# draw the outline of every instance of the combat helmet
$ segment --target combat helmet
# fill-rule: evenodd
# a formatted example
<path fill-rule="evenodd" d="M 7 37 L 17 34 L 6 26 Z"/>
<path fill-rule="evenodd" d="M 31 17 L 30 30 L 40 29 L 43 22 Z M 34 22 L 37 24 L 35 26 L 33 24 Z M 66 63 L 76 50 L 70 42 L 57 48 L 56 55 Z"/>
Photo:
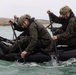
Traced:
<path fill-rule="evenodd" d="M 31 18 L 32 17 L 28 14 L 24 14 L 26 15 L 22 15 L 19 19 L 18 21 L 18 25 L 20 25 L 21 26 L 25 19 L 26 19 L 30 20 Z"/>
<path fill-rule="evenodd" d="M 62 15 L 64 15 L 72 10 L 71 9 L 71 8 L 67 6 L 65 6 L 61 8 L 59 13 Z"/>

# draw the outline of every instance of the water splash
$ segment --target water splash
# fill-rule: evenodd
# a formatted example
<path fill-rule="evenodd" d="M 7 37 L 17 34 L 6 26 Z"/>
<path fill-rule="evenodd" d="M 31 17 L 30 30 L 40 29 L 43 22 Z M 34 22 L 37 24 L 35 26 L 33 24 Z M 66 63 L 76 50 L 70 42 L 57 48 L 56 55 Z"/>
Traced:
<path fill-rule="evenodd" d="M 57 60 L 57 57 L 55 55 L 51 55 L 51 62 L 53 66 L 58 66 L 59 64 Z"/>
<path fill-rule="evenodd" d="M 76 63 L 76 58 L 70 58 L 69 60 L 62 62 L 62 65 L 67 66 L 72 65 L 70 64 Z"/>

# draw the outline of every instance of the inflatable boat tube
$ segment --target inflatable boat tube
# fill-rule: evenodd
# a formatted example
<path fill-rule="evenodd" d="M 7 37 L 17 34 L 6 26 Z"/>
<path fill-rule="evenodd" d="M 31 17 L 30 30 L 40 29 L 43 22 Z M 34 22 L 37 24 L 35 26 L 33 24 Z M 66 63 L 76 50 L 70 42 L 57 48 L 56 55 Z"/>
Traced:
<path fill-rule="evenodd" d="M 75 47 L 71 47 L 69 46 L 65 47 L 61 45 L 62 46 L 57 47 L 57 49 L 59 57 L 58 57 L 60 61 L 65 61 L 71 58 L 76 58 L 76 48 Z M 43 62 L 47 62 L 51 60 L 51 59 L 50 55 L 48 55 L 41 53 L 37 53 L 29 55 L 28 54 L 25 58 L 25 61 L 28 62 L 41 62 L 39 63 Z M 20 53 L 14 53 L 4 54 L 2 49 L 0 46 L 0 60 L 13 61 L 19 60 L 17 61 L 22 62 L 23 62 L 23 60 L 20 55 Z"/>
<path fill-rule="evenodd" d="M 74 48 L 72 48 L 68 47 L 64 49 L 63 47 L 62 47 L 58 49 L 59 59 L 61 61 L 65 61 L 71 58 L 76 58 L 76 49 Z M 27 55 L 25 59 L 26 62 L 39 62 L 39 63 L 43 62 L 47 62 L 51 60 L 49 55 L 46 55 L 42 53 L 37 53 L 35 54 Z M 10 61 L 14 61 L 18 60 L 18 62 L 23 62 L 23 59 L 21 59 L 20 54 L 21 53 L 16 53 L 4 54 L 2 51 L 2 49 L 0 49 L 0 59 L 3 60 Z"/>

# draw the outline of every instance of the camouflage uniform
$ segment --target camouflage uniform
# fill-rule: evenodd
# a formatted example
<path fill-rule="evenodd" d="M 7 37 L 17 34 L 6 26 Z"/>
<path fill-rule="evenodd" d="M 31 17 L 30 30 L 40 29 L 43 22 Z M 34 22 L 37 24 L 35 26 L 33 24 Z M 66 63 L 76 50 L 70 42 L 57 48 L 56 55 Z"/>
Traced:
<path fill-rule="evenodd" d="M 21 35 L 19 39 L 20 39 L 19 43 L 22 49 L 22 50 L 26 50 L 28 53 L 32 53 L 33 52 L 37 49 L 38 52 L 41 48 L 46 52 L 50 52 L 51 46 L 50 47 L 51 43 L 51 37 L 49 33 L 45 27 L 35 20 L 31 19 L 30 22 L 30 23 L 29 27 L 25 29 L 25 30 Z M 17 43 L 16 42 L 13 46 L 9 47 L 11 52 L 18 50 L 19 51 Z"/>
<path fill-rule="evenodd" d="M 69 22 L 72 17 L 75 17 L 73 13 L 72 11 L 70 17 L 66 19 L 64 18 L 58 17 L 52 13 L 49 14 L 52 19 L 53 22 L 57 23 L 62 24 L 62 28 L 61 26 L 58 30 L 56 30 L 55 34 L 59 34 L 64 32 L 66 29 Z"/>
<path fill-rule="evenodd" d="M 71 18 L 65 31 L 66 32 L 64 32 L 61 34 L 57 34 L 58 39 L 58 43 L 62 42 L 64 44 L 76 46 L 76 18 L 74 17 L 72 18 Z"/>
<path fill-rule="evenodd" d="M 58 39 L 57 40 L 57 44 L 63 44 L 72 45 L 76 46 L 76 29 L 75 31 L 76 27 L 76 19 L 72 11 L 69 12 L 71 12 L 70 17 L 66 19 L 64 18 L 58 17 L 52 13 L 49 13 L 50 17 L 51 17 L 53 22 L 62 24 L 62 28 L 61 26 L 60 28 L 56 30 L 54 35 L 57 35 Z"/>

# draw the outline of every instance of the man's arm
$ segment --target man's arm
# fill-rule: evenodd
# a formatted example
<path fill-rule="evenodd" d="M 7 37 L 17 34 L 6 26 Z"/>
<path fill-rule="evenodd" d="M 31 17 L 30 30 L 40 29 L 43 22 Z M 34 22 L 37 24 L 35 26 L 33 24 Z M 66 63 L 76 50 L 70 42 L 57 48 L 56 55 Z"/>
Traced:
<path fill-rule="evenodd" d="M 49 14 L 49 15 L 52 19 L 53 22 L 62 24 L 64 20 L 64 18 L 60 17 L 59 17 L 54 14 L 49 10 L 48 9 L 47 14 Z"/>
<path fill-rule="evenodd" d="M 69 23 L 65 32 L 61 34 L 57 35 L 57 39 L 62 39 L 66 40 L 71 37 L 75 35 L 73 35 L 74 33 L 74 28 L 76 25 L 76 21 L 73 17 L 69 22 Z"/>
<path fill-rule="evenodd" d="M 35 23 L 32 23 L 29 28 L 30 41 L 29 45 L 27 47 L 25 50 L 25 51 L 30 52 L 32 52 L 37 44 L 38 38 L 38 33 Z"/>

